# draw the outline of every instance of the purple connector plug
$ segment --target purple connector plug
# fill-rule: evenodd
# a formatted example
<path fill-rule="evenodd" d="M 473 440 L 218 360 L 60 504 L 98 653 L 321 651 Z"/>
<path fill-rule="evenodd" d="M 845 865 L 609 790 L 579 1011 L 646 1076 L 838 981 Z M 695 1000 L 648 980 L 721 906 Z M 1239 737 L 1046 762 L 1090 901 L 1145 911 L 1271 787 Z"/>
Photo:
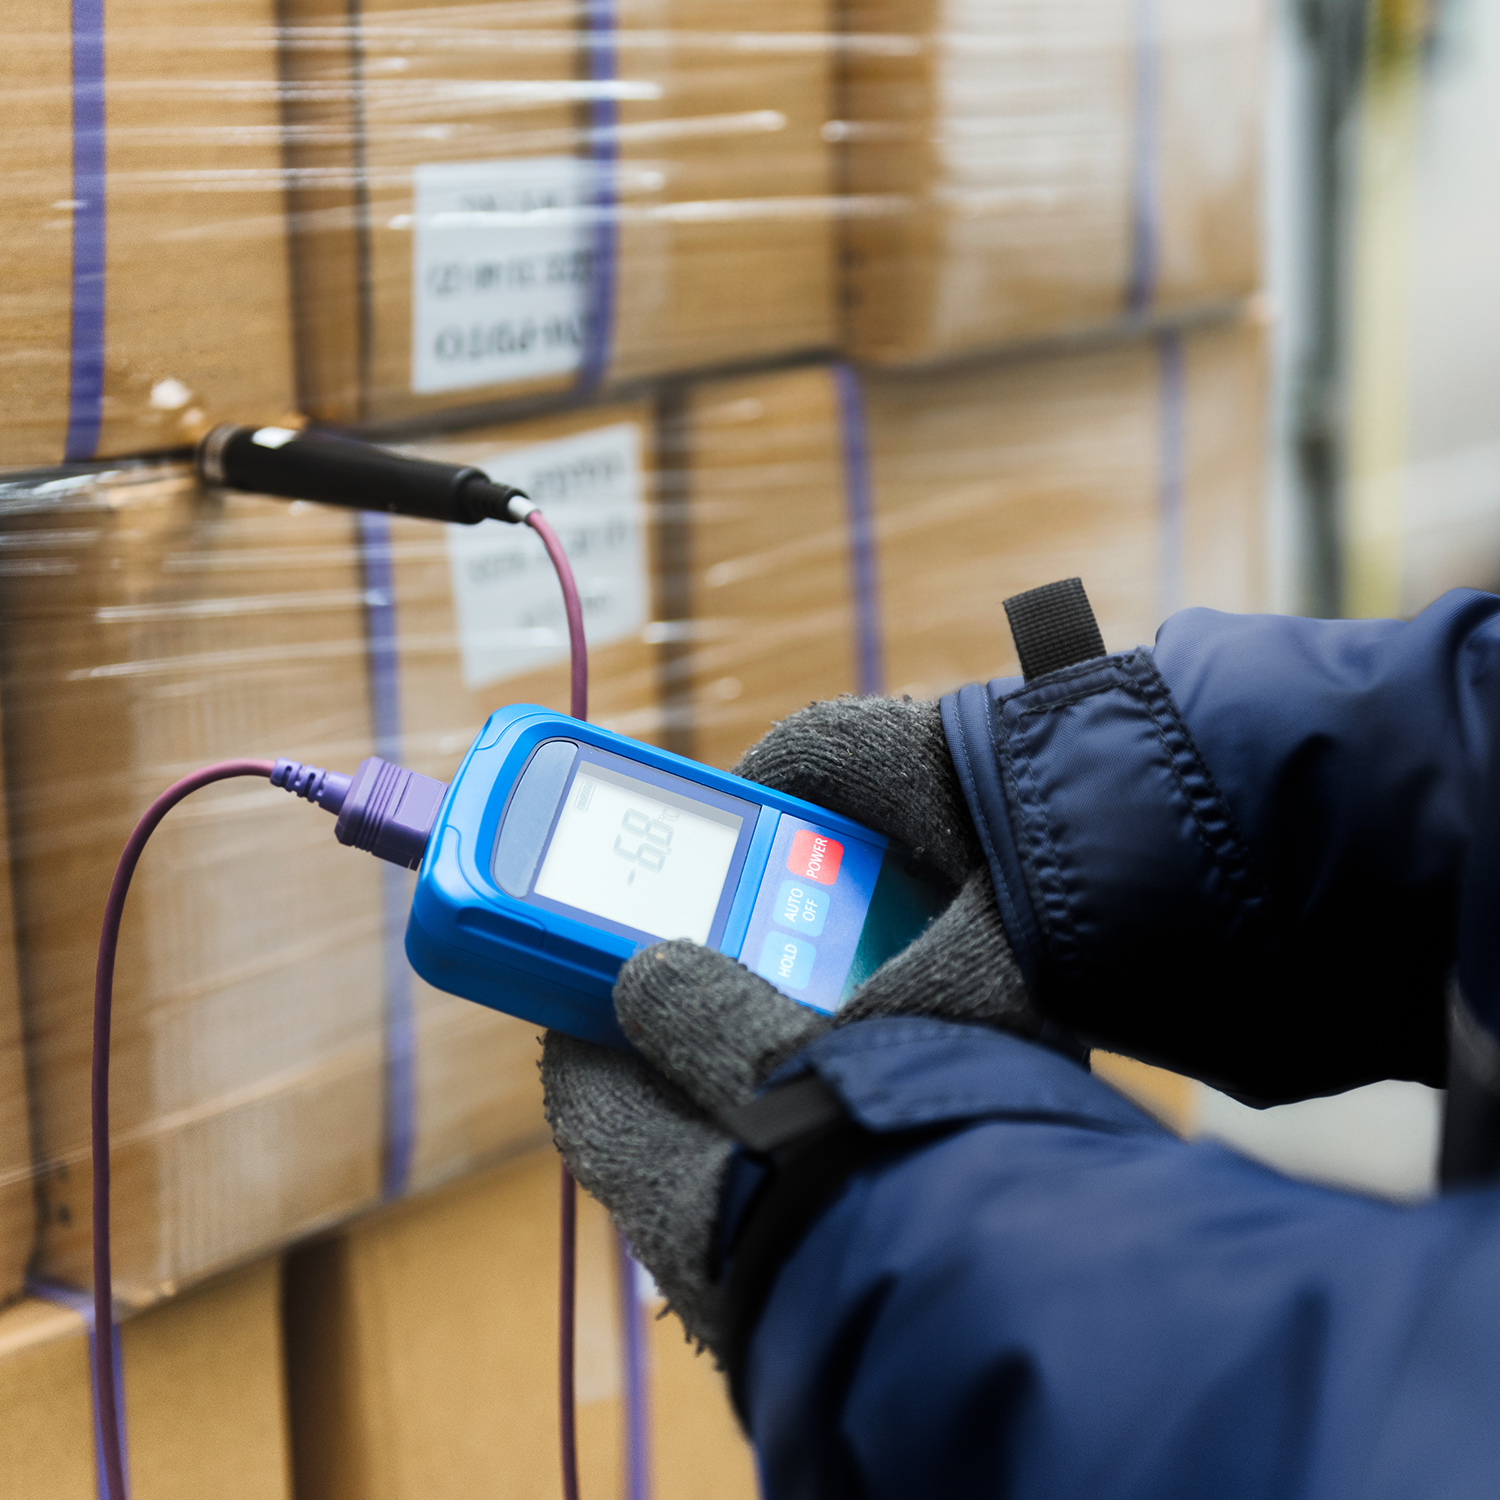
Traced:
<path fill-rule="evenodd" d="M 352 777 L 285 759 L 276 761 L 271 782 L 337 815 L 335 834 L 341 843 L 370 852 L 388 862 L 414 869 L 419 866 L 448 784 L 414 773 L 373 756 L 364 759 Z"/>

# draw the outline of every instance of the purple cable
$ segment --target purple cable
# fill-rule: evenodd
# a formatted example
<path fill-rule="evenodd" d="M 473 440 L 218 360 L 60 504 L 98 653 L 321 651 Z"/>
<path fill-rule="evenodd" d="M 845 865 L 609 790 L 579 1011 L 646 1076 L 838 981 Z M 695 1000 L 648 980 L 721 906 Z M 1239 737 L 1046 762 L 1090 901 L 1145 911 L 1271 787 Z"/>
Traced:
<path fill-rule="evenodd" d="M 638 1269 L 625 1236 L 616 1231 L 616 1262 L 625 1370 L 626 1500 L 648 1500 L 651 1492 L 651 1462 L 648 1383 L 649 1369 L 642 1310 L 638 1293 Z"/>
<path fill-rule="evenodd" d="M 538 533 L 556 570 L 563 595 L 569 635 L 571 676 L 570 715 L 579 720 L 587 720 L 588 665 L 583 616 L 580 597 L 569 560 L 556 533 L 539 511 L 533 508 L 526 513 L 524 522 Z"/>
<path fill-rule="evenodd" d="M 576 1182 L 565 1162 L 561 1167 L 560 1186 L 560 1244 L 558 1384 L 562 1490 L 565 1500 L 579 1500 L 579 1483 L 576 1426 L 575 1348 L 576 1344 L 576 1229 L 577 1201 Z"/>
<path fill-rule="evenodd" d="M 146 842 L 168 812 L 189 794 L 214 782 L 241 776 L 271 777 L 273 762 L 245 759 L 216 763 L 180 779 L 159 795 L 139 820 L 122 851 L 106 903 L 96 966 L 91 1094 L 91 1126 L 93 1205 L 94 1324 L 97 1356 L 94 1362 L 95 1393 L 107 1493 L 100 1500 L 127 1500 L 117 1398 L 110 1231 L 109 1076 L 113 975 L 125 899 Z"/>
<path fill-rule="evenodd" d="M 561 1166 L 559 1320 L 559 1419 L 563 1500 L 578 1500 L 579 1488 L 576 1428 L 575 1344 L 576 1302 L 576 1230 L 577 1198 L 575 1181 L 565 1162 Z M 586 721 L 588 666 L 581 601 L 571 566 L 558 536 L 539 511 L 533 508 L 523 518 L 539 535 L 553 563 L 562 590 L 568 626 L 570 654 L 570 713 L 573 718 Z"/>

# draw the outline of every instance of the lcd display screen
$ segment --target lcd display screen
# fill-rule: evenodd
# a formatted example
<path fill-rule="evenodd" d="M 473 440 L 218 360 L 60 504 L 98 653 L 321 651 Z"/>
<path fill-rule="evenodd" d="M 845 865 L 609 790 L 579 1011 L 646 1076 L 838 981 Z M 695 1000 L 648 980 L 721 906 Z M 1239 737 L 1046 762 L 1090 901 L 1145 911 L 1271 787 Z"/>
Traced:
<path fill-rule="evenodd" d="M 535 894 L 653 936 L 707 942 L 745 818 L 728 810 L 587 760 L 578 766 L 535 883 Z"/>

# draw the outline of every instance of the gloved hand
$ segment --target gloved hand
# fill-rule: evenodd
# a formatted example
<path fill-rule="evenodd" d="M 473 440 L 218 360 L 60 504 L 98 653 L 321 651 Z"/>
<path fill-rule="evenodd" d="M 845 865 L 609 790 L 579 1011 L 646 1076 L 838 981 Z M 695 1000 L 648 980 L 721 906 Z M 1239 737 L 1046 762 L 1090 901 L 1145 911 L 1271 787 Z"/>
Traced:
<path fill-rule="evenodd" d="M 778 724 L 736 767 L 738 774 L 842 813 L 903 842 L 957 890 L 953 901 L 906 950 L 881 965 L 832 1019 L 796 1004 L 729 957 L 685 941 L 666 942 L 640 952 L 623 967 L 614 991 L 617 1019 L 640 1055 L 632 1056 L 549 1032 L 542 1063 L 547 1117 L 558 1146 L 581 1185 L 606 1205 L 693 1339 L 720 1353 L 724 1331 L 721 1290 L 711 1280 L 710 1255 L 721 1187 L 734 1142 L 722 1123 L 725 1112 L 748 1101 L 771 1072 L 826 1030 L 876 1016 L 925 1015 L 1039 1035 L 1045 1030 L 1015 964 L 934 703 L 850 697 L 812 705 Z"/>

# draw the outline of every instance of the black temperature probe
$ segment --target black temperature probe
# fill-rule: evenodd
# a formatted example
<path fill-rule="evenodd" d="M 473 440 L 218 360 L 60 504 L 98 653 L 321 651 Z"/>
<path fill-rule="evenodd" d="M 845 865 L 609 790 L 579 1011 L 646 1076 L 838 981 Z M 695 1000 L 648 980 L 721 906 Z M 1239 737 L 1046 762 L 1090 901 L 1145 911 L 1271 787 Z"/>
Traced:
<path fill-rule="evenodd" d="M 490 519 L 514 523 L 523 521 L 536 509 L 520 490 L 492 481 L 480 469 L 402 455 L 385 448 L 329 433 L 271 426 L 256 428 L 232 425 L 217 426 L 201 441 L 196 465 L 205 482 L 255 493 L 467 525 Z"/>

